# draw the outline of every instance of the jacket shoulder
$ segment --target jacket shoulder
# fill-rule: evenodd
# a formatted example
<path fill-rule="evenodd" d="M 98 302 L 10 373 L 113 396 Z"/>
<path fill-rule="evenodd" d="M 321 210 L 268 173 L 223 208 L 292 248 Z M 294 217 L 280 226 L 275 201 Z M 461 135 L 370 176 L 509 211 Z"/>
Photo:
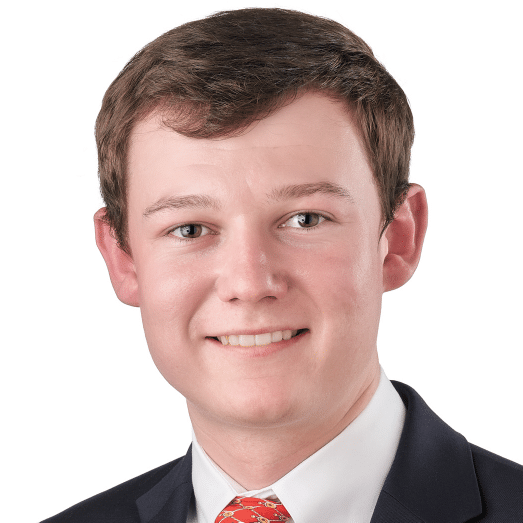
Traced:
<path fill-rule="evenodd" d="M 140 521 L 135 501 L 165 477 L 183 458 L 179 458 L 147 472 L 85 500 L 52 517 L 40 522 L 43 523 L 134 523 Z"/>
<path fill-rule="evenodd" d="M 523 466 L 502 457 L 470 443 L 474 465 L 476 471 L 482 503 L 484 510 L 482 522 L 498 521 L 515 522 L 522 521 L 523 511 Z"/>

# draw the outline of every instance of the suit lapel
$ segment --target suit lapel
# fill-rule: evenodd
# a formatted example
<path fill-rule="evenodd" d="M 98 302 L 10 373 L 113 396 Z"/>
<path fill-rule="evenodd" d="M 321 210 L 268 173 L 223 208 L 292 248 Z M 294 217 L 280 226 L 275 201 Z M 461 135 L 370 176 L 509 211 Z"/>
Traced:
<path fill-rule="evenodd" d="M 482 513 L 482 505 L 471 452 L 469 444 L 463 436 L 453 430 L 431 411 L 419 395 L 407 385 L 392 381 L 394 386 L 401 397 L 407 409 L 406 419 L 394 461 L 387 477 L 370 523 L 463 523 Z"/>
<path fill-rule="evenodd" d="M 190 503 L 193 495 L 192 478 L 192 444 L 185 457 L 177 463 L 165 477 L 146 493 L 136 500 L 141 523 L 186 523 Z"/>
<path fill-rule="evenodd" d="M 384 490 L 382 490 L 372 517 L 371 523 L 427 523 L 421 519 Z"/>

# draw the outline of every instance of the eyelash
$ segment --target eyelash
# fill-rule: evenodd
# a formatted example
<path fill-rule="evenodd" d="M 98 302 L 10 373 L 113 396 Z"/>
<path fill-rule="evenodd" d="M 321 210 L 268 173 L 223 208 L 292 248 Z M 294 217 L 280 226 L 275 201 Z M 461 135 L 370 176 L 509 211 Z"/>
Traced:
<path fill-rule="evenodd" d="M 291 228 L 303 230 L 308 232 L 317 228 L 324 221 L 332 221 L 329 217 L 321 213 L 312 211 L 301 211 L 294 214 L 287 219 L 284 223 L 297 216 L 301 215 L 305 215 L 309 214 L 318 216 L 324 219 L 317 224 L 311 227 L 293 227 Z M 175 230 L 191 225 L 198 225 L 204 228 L 211 230 L 210 228 L 202 224 L 198 223 L 193 223 L 189 222 L 178 226 L 171 229 L 167 232 L 167 235 L 171 235 L 176 241 L 179 241 L 184 243 L 199 239 L 202 236 L 195 238 L 186 238 L 175 236 L 172 234 Z M 213 235 L 217 233 L 211 232 L 210 235 Z M 280 227 L 284 226 L 283 223 Z"/>

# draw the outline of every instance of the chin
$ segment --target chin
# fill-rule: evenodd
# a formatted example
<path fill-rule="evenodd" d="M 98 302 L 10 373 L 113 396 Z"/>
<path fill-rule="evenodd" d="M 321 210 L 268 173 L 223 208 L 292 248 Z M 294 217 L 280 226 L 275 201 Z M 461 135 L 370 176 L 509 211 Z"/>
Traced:
<path fill-rule="evenodd" d="M 212 409 L 214 416 L 218 415 L 222 421 L 228 422 L 234 425 L 248 427 L 276 427 L 291 423 L 298 413 L 297 405 L 290 399 L 287 391 L 263 390 L 265 387 L 254 387 L 249 390 L 239 391 L 235 394 L 222 397 L 220 404 L 214 403 L 208 410 Z"/>

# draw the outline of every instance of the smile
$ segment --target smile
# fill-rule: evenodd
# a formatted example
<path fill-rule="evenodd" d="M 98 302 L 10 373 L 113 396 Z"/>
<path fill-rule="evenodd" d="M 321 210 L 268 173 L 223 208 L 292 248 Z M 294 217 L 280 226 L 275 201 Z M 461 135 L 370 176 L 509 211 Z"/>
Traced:
<path fill-rule="evenodd" d="M 228 335 L 214 337 L 214 339 L 221 341 L 222 345 L 240 346 L 244 347 L 261 346 L 279 342 L 283 340 L 288 340 L 308 330 L 309 329 L 300 329 L 298 330 L 286 330 L 252 335 L 248 334 Z"/>

